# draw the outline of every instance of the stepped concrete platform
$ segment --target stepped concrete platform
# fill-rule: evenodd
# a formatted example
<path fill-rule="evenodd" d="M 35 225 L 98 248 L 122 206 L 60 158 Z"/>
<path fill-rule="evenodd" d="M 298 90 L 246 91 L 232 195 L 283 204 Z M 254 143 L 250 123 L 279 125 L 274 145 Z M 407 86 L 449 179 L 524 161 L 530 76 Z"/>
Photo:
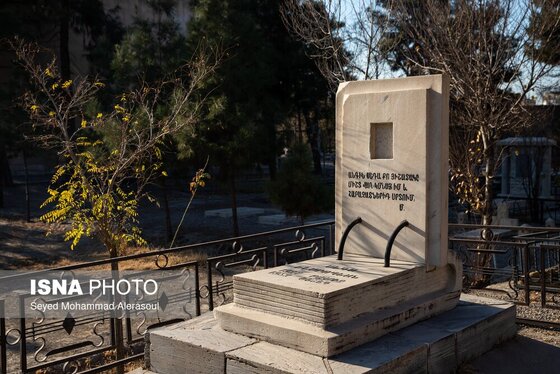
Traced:
<path fill-rule="evenodd" d="M 329 256 L 254 272 L 248 272 L 234 276 L 234 302 L 236 306 L 258 310 L 291 319 L 295 319 L 323 327 L 333 326 L 354 319 L 360 315 L 390 308 L 412 299 L 428 294 L 444 294 L 454 291 L 457 280 L 454 267 L 450 265 L 427 272 L 424 264 L 393 260 L 390 267 L 384 267 L 384 259 L 367 256 L 347 254 L 343 261 L 338 261 L 336 256 Z"/>
<path fill-rule="evenodd" d="M 324 357 L 330 357 L 376 339 L 383 335 L 454 308 L 459 300 L 461 280 L 461 264 L 450 264 L 427 271 L 424 264 L 395 260 L 391 262 L 391 267 L 384 267 L 383 259 L 349 253 L 342 261 L 337 260 L 336 255 L 234 276 L 234 303 L 214 309 L 214 314 L 221 328 L 228 331 Z"/>
<path fill-rule="evenodd" d="M 155 329 L 148 332 L 146 352 L 147 370 L 160 374 L 197 373 L 347 373 L 442 373 L 453 372 L 460 365 L 471 360 L 489 350 L 494 346 L 514 336 L 516 332 L 515 317 L 515 306 L 510 303 L 463 294 L 457 307 L 447 312 L 386 335 L 372 342 L 360 346 L 341 354 L 326 358 L 226 331 L 220 328 L 212 313 L 172 326 Z"/>

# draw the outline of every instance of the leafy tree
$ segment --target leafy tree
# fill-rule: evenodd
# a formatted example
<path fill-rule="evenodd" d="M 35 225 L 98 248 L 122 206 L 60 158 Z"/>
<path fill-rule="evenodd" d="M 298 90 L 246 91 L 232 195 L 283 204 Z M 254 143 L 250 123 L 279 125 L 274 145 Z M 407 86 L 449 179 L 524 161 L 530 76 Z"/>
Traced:
<path fill-rule="evenodd" d="M 315 106 L 303 107 L 304 101 L 299 102 L 296 90 L 318 75 L 316 69 L 304 59 L 304 45 L 290 39 L 284 29 L 278 8 L 280 2 L 239 0 L 228 1 L 220 0 L 200 0 L 193 2 L 193 18 L 189 24 L 188 38 L 190 47 L 202 38 L 224 46 L 229 56 L 207 84 L 208 101 L 204 111 L 204 124 L 196 129 L 195 133 L 187 135 L 180 145 L 181 153 L 187 158 L 194 150 L 203 148 L 210 153 L 210 164 L 219 168 L 219 178 L 228 185 L 232 199 L 233 225 L 234 236 L 239 234 L 236 210 L 236 180 L 240 171 L 256 162 L 267 164 L 274 175 L 276 155 L 278 151 L 275 127 L 297 112 L 296 106 L 300 105 L 300 111 L 316 111 Z M 309 117 L 312 123 L 319 115 Z"/>
<path fill-rule="evenodd" d="M 126 87 L 137 83 L 139 77 L 148 82 L 160 79 L 170 71 L 176 70 L 183 62 L 187 56 L 186 39 L 179 31 L 179 26 L 173 18 L 173 13 L 177 1 L 170 0 L 148 1 L 149 8 L 154 16 L 154 21 L 136 18 L 133 23 L 126 31 L 121 41 L 115 47 L 115 53 L 111 63 L 111 67 L 116 85 Z"/>
<path fill-rule="evenodd" d="M 385 58 L 394 70 L 400 70 L 408 75 L 447 73 L 451 79 L 451 161 L 454 190 L 460 199 L 468 205 L 470 210 L 481 214 L 484 224 L 491 224 L 493 194 L 492 183 L 500 161 L 496 143 L 504 134 L 512 134 L 531 123 L 530 114 L 525 108 L 525 98 L 553 73 L 547 51 L 555 51 L 552 35 L 559 21 L 558 16 L 551 21 L 536 21 L 538 13 L 548 7 L 554 9 L 555 0 L 532 1 L 528 0 L 385 0 L 376 2 L 382 17 L 363 17 L 364 29 L 374 30 L 382 26 L 382 36 L 377 39 L 375 50 Z M 299 36 L 311 43 L 315 43 L 317 36 L 332 37 L 333 32 L 325 33 L 328 17 L 313 17 L 313 12 L 306 12 L 299 12 L 300 24 L 305 26 Z M 321 7 L 335 16 L 342 13 L 331 9 L 341 9 L 337 1 L 321 0 Z M 332 76 L 340 80 L 347 79 L 340 71 L 340 64 L 331 64 Z M 364 9 L 364 1 L 347 1 L 346 6 L 351 9 Z M 354 63 L 360 64 L 365 72 L 365 60 L 353 59 Z M 345 39 L 349 43 L 359 43 L 359 40 Z M 535 28 L 528 33 L 530 20 Z M 342 29 L 349 28 L 348 24 L 340 24 Z M 311 1 L 297 2 L 302 4 L 315 3 Z M 316 58 L 323 59 L 325 55 L 320 53 Z M 339 29 L 338 34 L 344 35 L 344 31 Z"/>
<path fill-rule="evenodd" d="M 39 50 L 37 46 L 18 42 L 16 48 L 19 61 L 28 73 L 34 90 L 26 92 L 23 104 L 37 132 L 36 139 L 46 146 L 57 150 L 61 160 L 52 179 L 48 198 L 43 205 L 54 207 L 41 218 L 50 223 L 71 221 L 64 238 L 72 242 L 72 249 L 85 236 L 94 236 L 102 242 L 111 257 L 124 253 L 128 244 L 140 244 L 144 242 L 136 220 L 138 203 L 142 197 L 148 197 L 145 188 L 150 181 L 165 173 L 161 168 L 161 148 L 171 135 L 196 121 L 201 103 L 194 100 L 194 92 L 216 67 L 203 52 L 182 71 L 189 74 L 188 80 L 175 79 L 149 86 L 143 84 L 137 89 L 120 95 L 112 110 L 105 112 L 94 110 L 97 95 L 104 86 L 101 82 L 79 77 L 73 80 L 62 80 L 54 58 L 45 66 L 38 62 Z M 163 114 L 157 111 L 161 104 L 170 109 Z M 70 125 L 74 120 L 80 124 L 76 130 Z M 165 91 L 172 94 L 164 96 Z"/>
<path fill-rule="evenodd" d="M 428 4 L 424 1 L 412 0 L 405 1 L 403 0 L 381 0 L 380 3 L 386 10 L 386 14 L 387 26 L 381 38 L 379 51 L 381 55 L 380 58 L 385 60 L 393 72 L 403 72 L 407 76 L 421 75 L 426 73 L 422 67 L 414 62 L 421 59 L 426 65 L 428 56 L 421 51 L 428 46 L 420 46 L 418 37 L 415 33 L 422 34 L 425 30 L 419 26 L 413 29 L 406 29 L 401 26 L 405 19 L 417 25 L 422 24 L 426 27 L 430 27 L 430 21 L 427 9 Z M 440 3 L 443 7 L 449 1 L 441 0 Z M 415 60 L 411 60 L 409 56 L 416 56 Z"/>
<path fill-rule="evenodd" d="M 110 75 L 112 79 L 114 91 L 125 90 L 139 85 L 139 76 L 145 82 L 151 84 L 164 78 L 170 71 L 174 71 L 180 67 L 187 58 L 186 39 L 180 32 L 179 25 L 174 18 L 176 0 L 152 0 L 147 3 L 152 15 L 151 19 L 135 18 L 133 23 L 128 27 L 119 43 L 110 47 L 114 50 L 113 58 L 110 63 Z M 171 214 L 168 198 L 167 178 L 161 177 L 157 181 L 162 193 L 162 203 L 164 210 L 167 242 L 172 242 L 173 232 Z M 162 150 L 165 169 L 176 176 L 179 170 L 175 144 L 169 143 L 167 147 Z M 160 107 L 161 112 L 168 108 Z"/>
<path fill-rule="evenodd" d="M 301 144 L 296 144 L 290 151 L 287 157 L 283 161 L 276 179 L 269 184 L 269 191 L 272 202 L 280 206 L 287 215 L 298 216 L 303 224 L 305 218 L 315 214 L 327 211 L 333 208 L 332 191 L 329 191 L 322 183 L 320 178 L 313 174 L 312 161 L 308 146 Z"/>
<path fill-rule="evenodd" d="M 42 0 L 4 1 L 0 6 L 0 17 L 3 21 L 0 25 L 0 40 L 9 40 L 15 36 L 36 41 L 43 46 L 58 47 L 58 68 L 64 80 L 71 79 L 70 43 L 69 36 L 72 30 L 83 36 L 83 46 L 87 52 L 97 51 L 98 42 L 109 34 L 117 34 L 119 24 L 114 17 L 104 10 L 103 3 L 99 0 L 58 0 L 54 1 Z M 25 114 L 15 105 L 15 100 L 28 88 L 21 72 L 17 67 L 10 66 L 3 69 L 8 80 L 3 82 L 0 92 L 1 107 L 0 116 L 0 174 L 5 183 L 9 178 L 9 171 L 7 167 L 7 156 L 9 151 L 23 152 L 31 146 L 24 141 Z M 13 52 L 9 47 L 9 43 L 0 43 L 2 49 L 0 53 L 8 60 L 13 59 Z M 0 188 L 0 205 L 1 207 L 3 194 Z"/>
<path fill-rule="evenodd" d="M 560 65 L 560 1 L 556 0 L 532 0 L 536 10 L 531 15 L 529 31 L 536 41 L 533 45 L 535 55 L 540 61 L 555 65 Z"/>

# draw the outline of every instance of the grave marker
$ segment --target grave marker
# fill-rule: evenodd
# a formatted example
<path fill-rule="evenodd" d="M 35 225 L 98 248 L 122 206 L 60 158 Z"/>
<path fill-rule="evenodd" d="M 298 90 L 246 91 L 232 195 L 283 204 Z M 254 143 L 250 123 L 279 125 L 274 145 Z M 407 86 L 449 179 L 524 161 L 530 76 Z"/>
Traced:
<path fill-rule="evenodd" d="M 515 308 L 511 305 L 486 307 L 480 299 L 435 318 L 435 316 L 456 307 L 462 287 L 462 264 L 455 255 L 447 250 L 448 109 L 448 81 L 441 75 L 388 80 L 352 82 L 341 85 L 337 97 L 336 244 L 346 249 L 344 253 L 233 276 L 234 302 L 215 309 L 213 333 L 229 341 L 233 333 L 258 340 L 255 344 L 247 343 L 224 353 L 211 345 L 195 341 L 196 334 L 186 335 L 181 346 L 187 352 L 199 351 L 201 356 L 207 352 L 216 352 L 215 367 L 225 364 L 224 372 L 388 372 L 430 371 L 453 372 L 465 357 L 478 354 L 515 333 Z M 173 352 L 149 349 L 158 366 L 165 366 Z M 465 312 L 471 317 L 478 310 L 486 314 L 475 322 L 465 322 Z M 394 242 L 389 267 L 385 254 Z M 427 319 L 423 325 L 408 326 Z"/>
<path fill-rule="evenodd" d="M 410 225 L 397 236 L 390 258 L 425 264 L 429 266 L 444 266 L 447 262 L 448 115 L 448 82 L 444 76 L 427 76 L 414 78 L 350 82 L 341 85 L 337 95 L 336 242 L 340 242 L 341 236 L 347 226 L 358 217 L 362 217 L 362 223 L 356 227 L 348 237 L 344 252 L 383 258 L 390 234 L 403 220 L 407 220 Z"/>

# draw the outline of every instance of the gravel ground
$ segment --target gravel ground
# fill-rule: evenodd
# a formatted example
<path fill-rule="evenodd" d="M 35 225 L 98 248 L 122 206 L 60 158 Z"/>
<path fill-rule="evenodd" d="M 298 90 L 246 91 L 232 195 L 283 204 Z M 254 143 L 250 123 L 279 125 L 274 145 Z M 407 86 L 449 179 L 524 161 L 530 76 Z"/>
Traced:
<path fill-rule="evenodd" d="M 529 319 L 555 323 L 560 323 L 560 309 L 544 308 L 540 307 L 540 293 L 533 291 L 531 294 L 531 302 L 528 306 L 522 305 L 517 305 L 516 309 L 518 318 Z M 530 326 L 520 325 L 519 335 L 546 343 L 560 348 L 560 325 L 554 329 L 539 328 Z M 472 289 L 468 292 L 480 296 L 504 300 L 511 300 L 507 293 L 502 291 L 507 291 L 512 294 L 511 290 L 506 282 L 490 286 L 494 290 L 499 290 L 503 292 L 494 291 L 486 289 Z M 522 290 L 516 299 L 520 301 L 525 297 Z M 549 302 L 552 305 L 554 301 L 550 298 Z"/>

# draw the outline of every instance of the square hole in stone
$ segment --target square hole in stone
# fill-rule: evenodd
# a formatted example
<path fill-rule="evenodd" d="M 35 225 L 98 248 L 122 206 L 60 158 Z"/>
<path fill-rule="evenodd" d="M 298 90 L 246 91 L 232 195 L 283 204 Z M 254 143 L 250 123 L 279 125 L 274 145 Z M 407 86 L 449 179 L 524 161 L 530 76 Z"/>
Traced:
<path fill-rule="evenodd" d="M 384 123 L 370 123 L 370 159 L 393 159 L 393 123 L 389 122 Z"/>

